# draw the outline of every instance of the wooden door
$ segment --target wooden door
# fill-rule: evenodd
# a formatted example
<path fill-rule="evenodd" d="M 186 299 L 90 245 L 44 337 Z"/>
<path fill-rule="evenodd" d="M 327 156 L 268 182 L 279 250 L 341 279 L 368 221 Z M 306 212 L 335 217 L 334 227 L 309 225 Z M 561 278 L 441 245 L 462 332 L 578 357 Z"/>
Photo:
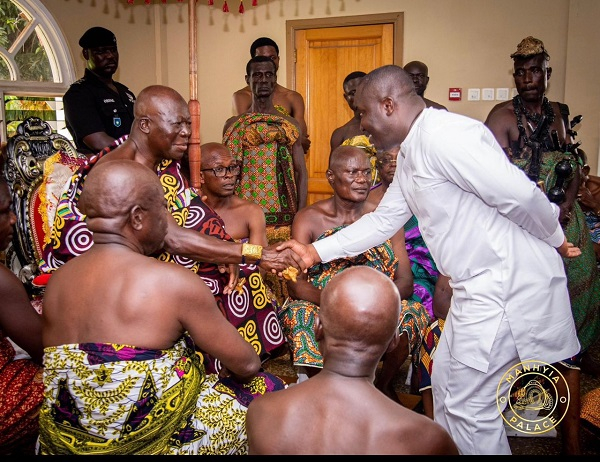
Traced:
<path fill-rule="evenodd" d="M 308 204 L 331 196 L 332 190 L 325 177 L 330 151 L 330 138 L 333 130 L 347 122 L 353 115 L 344 98 L 342 85 L 345 77 L 353 71 L 368 72 L 382 65 L 394 63 L 394 24 L 380 24 L 337 27 L 323 27 L 312 29 L 299 29 L 294 32 L 294 42 L 296 49 L 295 70 L 294 74 L 297 91 L 304 96 L 306 108 L 306 119 L 311 146 L 306 156 L 308 175 Z"/>

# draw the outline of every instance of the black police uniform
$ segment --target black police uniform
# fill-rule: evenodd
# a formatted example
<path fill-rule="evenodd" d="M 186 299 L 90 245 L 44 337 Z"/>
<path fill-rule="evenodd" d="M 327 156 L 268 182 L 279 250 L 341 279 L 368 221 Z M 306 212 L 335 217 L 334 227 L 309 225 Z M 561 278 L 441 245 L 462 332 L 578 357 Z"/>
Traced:
<path fill-rule="evenodd" d="M 78 151 L 87 154 L 96 154 L 82 141 L 85 136 L 98 132 L 105 132 L 110 136 L 116 139 L 129 134 L 134 118 L 133 108 L 136 96 L 123 84 L 113 81 L 119 93 L 118 95 L 87 68 L 83 78 L 73 83 L 63 97 L 66 125 L 74 140 Z"/>

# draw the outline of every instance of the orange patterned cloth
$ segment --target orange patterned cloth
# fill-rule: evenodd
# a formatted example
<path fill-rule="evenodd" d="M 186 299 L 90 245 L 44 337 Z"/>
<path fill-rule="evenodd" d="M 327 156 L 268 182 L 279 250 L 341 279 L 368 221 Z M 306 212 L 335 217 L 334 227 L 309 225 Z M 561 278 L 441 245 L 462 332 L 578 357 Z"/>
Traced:
<path fill-rule="evenodd" d="M 600 388 L 596 388 L 585 394 L 581 399 L 581 418 L 588 422 L 592 424 L 600 430 Z"/>

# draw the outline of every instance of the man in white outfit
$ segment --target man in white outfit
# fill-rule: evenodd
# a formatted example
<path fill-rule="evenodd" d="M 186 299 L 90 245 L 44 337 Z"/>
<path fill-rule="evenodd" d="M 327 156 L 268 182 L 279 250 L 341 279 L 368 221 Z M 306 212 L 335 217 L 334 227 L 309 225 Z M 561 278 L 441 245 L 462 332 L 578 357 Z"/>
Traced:
<path fill-rule="evenodd" d="M 394 178 L 377 209 L 336 234 L 306 246 L 290 240 L 278 248 L 291 247 L 303 258 L 306 265 L 357 254 L 391 237 L 413 214 L 417 217 L 422 234 L 441 273 L 449 277 L 453 292 L 451 307 L 436 354 L 432 378 L 435 420 L 448 430 L 462 454 L 511 454 L 496 396 L 508 392 L 510 384 L 501 377 L 520 361 L 535 360 L 551 364 L 576 354 L 580 347 L 571 313 L 565 273 L 560 255 L 576 258 L 581 251 L 567 242 L 558 220 L 558 209 L 521 170 L 510 163 L 491 132 L 481 122 L 443 110 L 428 108 L 416 93 L 411 77 L 399 66 L 389 65 L 376 69 L 363 78 L 355 97 L 361 120 L 361 128 L 370 133 L 377 150 L 386 150 L 401 145 Z"/>

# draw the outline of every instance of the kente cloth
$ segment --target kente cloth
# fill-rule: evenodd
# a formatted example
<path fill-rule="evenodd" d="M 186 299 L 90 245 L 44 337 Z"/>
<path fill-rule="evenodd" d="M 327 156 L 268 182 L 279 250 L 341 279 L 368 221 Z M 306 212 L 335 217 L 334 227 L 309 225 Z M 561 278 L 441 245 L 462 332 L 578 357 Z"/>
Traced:
<path fill-rule="evenodd" d="M 85 163 L 87 158 L 75 158 L 62 151 L 60 151 L 44 160 L 43 179 L 39 192 L 40 202 L 40 215 L 42 218 L 42 224 L 44 237 L 44 241 L 41 246 L 48 244 L 50 242 L 51 230 L 54 220 L 57 206 L 63 191 L 64 186 L 76 171 Z"/>
<path fill-rule="evenodd" d="M 56 208 L 54 223 L 51 229 L 50 242 L 44 246 L 43 259 L 39 268 L 44 272 L 52 272 L 72 258 L 82 254 L 91 248 L 93 243 L 92 234 L 85 223 L 85 216 L 78 208 L 78 201 L 88 174 L 97 161 L 113 150 L 126 139 L 121 138 L 118 142 L 104 149 L 90 159 L 75 172 L 63 190 Z M 197 196 L 195 190 L 186 187 L 187 185 L 180 173 L 180 163 L 169 160 L 163 160 L 158 166 L 156 172 L 162 184 L 169 211 L 179 223 L 185 222 L 188 212 L 187 207 L 193 197 Z"/>
<path fill-rule="evenodd" d="M 600 337 L 600 272 L 596 263 L 596 256 L 584 214 L 578 202 L 574 200 L 571 218 L 563 228 L 567 241 L 581 249 L 581 255 L 575 258 L 563 258 L 567 278 L 569 295 L 578 338 L 582 353 Z M 543 151 L 541 156 L 539 180 L 544 182 L 544 191 L 548 191 L 555 185 L 557 176 L 555 170 L 555 165 L 567 157 L 565 153 L 560 151 Z M 515 152 L 510 158 L 511 162 L 527 173 L 531 159 L 531 148 L 525 148 L 519 152 Z"/>
<path fill-rule="evenodd" d="M 0 333 L 1 337 L 0 342 L 0 455 L 19 454 L 26 452 L 32 452 L 38 435 L 39 425 L 38 417 L 43 398 L 42 368 L 29 359 L 15 359 L 16 352 L 9 340 Z"/>
<path fill-rule="evenodd" d="M 433 356 L 438 344 L 444 325 L 444 320 L 440 318 L 437 318 L 428 325 L 422 342 L 420 347 L 420 351 L 418 357 L 418 363 L 415 369 L 417 374 L 418 392 L 431 388 L 431 376 L 433 364 Z"/>
<path fill-rule="evenodd" d="M 358 135 L 347 139 L 342 142 L 342 145 L 347 146 L 354 146 L 360 148 L 364 150 L 368 156 L 371 165 L 372 181 L 372 185 L 378 184 L 379 180 L 379 174 L 376 163 L 377 162 L 376 153 L 377 152 L 375 147 L 370 141 L 369 137 L 362 135 Z"/>
<path fill-rule="evenodd" d="M 254 348 L 263 361 L 267 359 L 272 351 L 285 344 L 285 339 L 278 318 L 279 305 L 275 296 L 265 283 L 258 267 L 252 264 L 239 265 L 239 276 L 237 289 L 226 295 L 222 292 L 229 281 L 229 272 L 221 273 L 217 265 L 198 261 L 164 252 L 158 258 L 163 261 L 174 262 L 187 268 L 200 276 L 210 289 L 221 312 L 238 331 Z M 234 241 L 225 231 L 225 225 L 220 216 L 197 196 L 194 196 L 187 208 L 188 212 L 180 226 L 196 230 L 198 232 L 225 240 Z M 209 355 L 204 353 L 205 359 L 204 365 L 208 373 L 218 372 L 221 368 L 220 363 Z"/>
<path fill-rule="evenodd" d="M 272 297 L 268 297 L 262 278 L 256 265 L 247 265 L 242 272 L 246 282 L 240 290 L 228 295 L 222 293 L 229 280 L 229 273 L 220 273 L 217 264 L 200 262 L 163 252 L 155 255 L 159 260 L 178 263 L 199 275 L 208 286 L 213 294 L 220 310 L 247 341 L 251 343 L 261 358 L 265 360 L 269 353 L 285 343 L 277 318 L 277 307 Z M 52 230 L 52 243 L 44 248 L 45 264 L 44 271 L 56 269 L 70 259 L 87 251 L 92 245 L 92 235 L 84 221 L 85 217 L 78 209 L 78 201 L 88 173 L 101 157 L 109 153 L 113 149 L 107 148 L 92 158 L 71 177 L 69 187 L 62 195 L 57 208 L 55 224 Z M 156 172 L 161 182 L 169 211 L 179 226 L 187 228 L 225 240 L 233 240 L 225 231 L 223 221 L 212 209 L 202 202 L 195 189 L 190 187 L 181 173 L 179 162 L 164 160 L 159 165 Z M 206 368 L 209 373 L 219 370 L 220 366 L 215 369 L 215 363 L 207 356 Z"/>
<path fill-rule="evenodd" d="M 242 164 L 240 180 L 236 187 L 236 194 L 240 197 L 260 205 L 264 211 L 267 226 L 291 225 L 297 209 L 297 194 L 292 153 L 292 147 L 300 135 L 298 128 L 289 120 L 283 116 L 260 113 L 248 113 L 240 116 L 224 133 L 222 143 L 230 149 L 236 161 Z"/>
<path fill-rule="evenodd" d="M 280 278 L 275 274 L 267 271 L 264 278 L 267 285 L 271 290 L 275 296 L 279 306 L 283 305 L 289 296 L 289 291 L 287 285 L 287 280 Z M 290 224 L 285 226 L 266 226 L 267 241 L 269 245 L 275 244 L 289 240 L 291 237 L 291 228 Z"/>
<path fill-rule="evenodd" d="M 272 374 L 260 372 L 250 383 L 243 385 L 228 379 L 219 379 L 217 374 L 206 374 L 190 337 L 184 334 L 171 348 L 162 350 L 141 348 L 126 345 L 103 343 L 69 344 L 46 348 L 44 358 L 44 399 L 40 414 L 40 454 L 114 455 L 135 454 L 247 454 L 248 449 L 245 428 L 246 412 L 249 404 L 255 397 L 286 388 L 284 382 Z"/>
<path fill-rule="evenodd" d="M 279 318 L 290 347 L 293 364 L 297 366 L 308 366 L 322 368 L 323 364 L 322 359 L 314 333 L 314 321 L 319 309 L 317 305 L 305 300 L 294 300 L 287 302 L 279 313 Z M 343 258 L 326 263 L 321 262 L 310 267 L 307 274 L 309 280 L 316 288 L 323 289 L 332 278 L 347 268 L 360 265 L 374 268 L 393 279 L 397 269 L 398 261 L 394 253 L 391 242 L 387 240 L 382 244 L 356 256 Z M 422 304 L 412 300 L 402 300 L 401 312 L 399 319 L 399 331 L 408 333 L 409 347 L 410 352 L 417 351 L 429 321 L 428 316 Z M 326 231 L 316 240 L 323 239 L 348 226 L 343 225 Z"/>
<path fill-rule="evenodd" d="M 281 113 L 285 116 L 290 116 L 290 114 L 286 109 L 286 108 L 280 105 L 274 105 L 275 109 Z"/>
<path fill-rule="evenodd" d="M 433 298 L 435 287 L 439 274 L 435 263 L 418 227 L 418 221 L 414 214 L 404 226 L 405 234 L 405 242 L 408 255 L 410 260 L 414 283 L 414 291 L 411 299 L 418 301 L 423 304 L 431 320 L 435 319 L 433 308 Z"/>

